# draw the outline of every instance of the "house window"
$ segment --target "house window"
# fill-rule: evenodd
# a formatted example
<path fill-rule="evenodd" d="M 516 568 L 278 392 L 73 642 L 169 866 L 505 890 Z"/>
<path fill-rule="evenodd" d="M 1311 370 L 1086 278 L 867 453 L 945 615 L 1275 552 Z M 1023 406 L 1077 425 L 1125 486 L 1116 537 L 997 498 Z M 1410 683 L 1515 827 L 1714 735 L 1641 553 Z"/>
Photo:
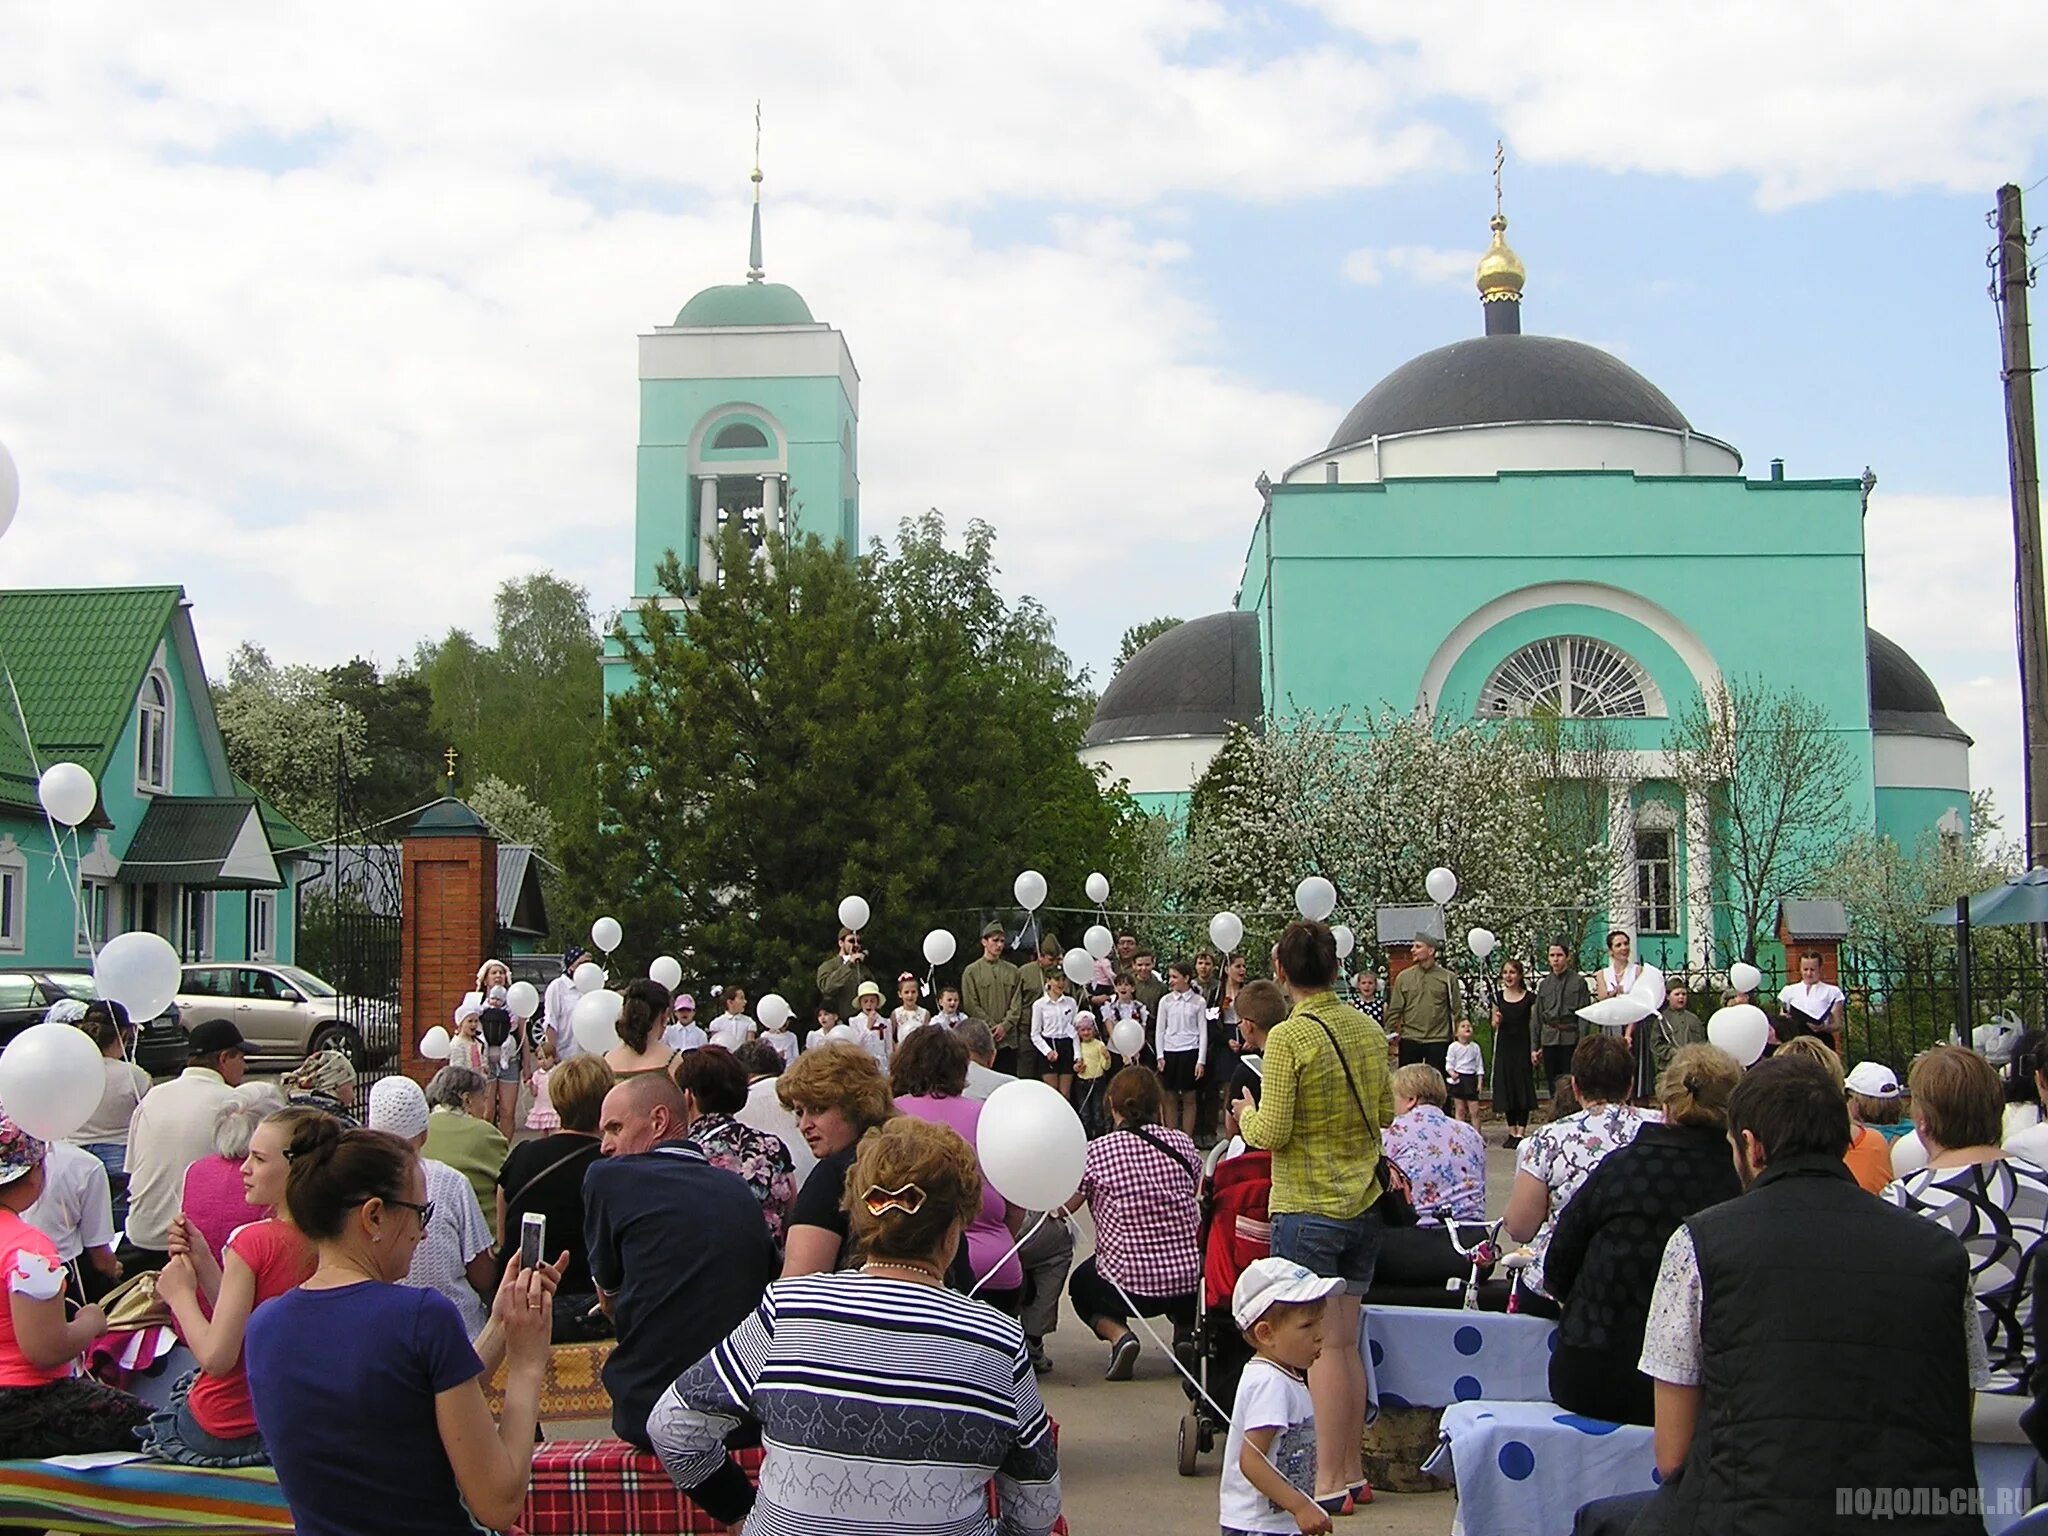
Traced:
<path fill-rule="evenodd" d="M 145 680 L 138 705 L 137 761 L 137 788 L 149 791 L 167 791 L 169 786 L 171 746 L 170 691 L 167 675 L 159 669 L 152 669 Z"/>
<path fill-rule="evenodd" d="M 1546 717 L 1563 719 L 1646 718 L 1665 714 L 1663 700 L 1646 672 L 1635 660 L 1610 644 L 1584 636 L 1562 636 L 1543 639 L 1519 650 L 1504 660 L 1480 690 L 1479 713 L 1482 717 Z"/>
<path fill-rule="evenodd" d="M 184 891 L 181 904 L 182 920 L 182 958 L 188 962 L 202 961 L 213 958 L 213 892 L 194 888 Z"/>
<path fill-rule="evenodd" d="M 1635 870 L 1638 932 L 1675 933 L 1677 929 L 1674 900 L 1675 876 L 1672 832 L 1667 829 L 1638 829 L 1635 838 Z"/>
<path fill-rule="evenodd" d="M 275 957 L 276 913 L 276 893 L 269 891 L 251 892 L 248 923 L 249 931 L 249 958 L 254 959 L 270 959 Z"/>
<path fill-rule="evenodd" d="M 80 956 L 93 957 L 108 940 L 112 891 L 109 881 L 87 876 L 81 879 L 75 951 Z"/>
<path fill-rule="evenodd" d="M 17 853 L 11 853 L 0 861 L 0 952 L 20 953 L 24 948 L 25 929 L 26 863 Z"/>

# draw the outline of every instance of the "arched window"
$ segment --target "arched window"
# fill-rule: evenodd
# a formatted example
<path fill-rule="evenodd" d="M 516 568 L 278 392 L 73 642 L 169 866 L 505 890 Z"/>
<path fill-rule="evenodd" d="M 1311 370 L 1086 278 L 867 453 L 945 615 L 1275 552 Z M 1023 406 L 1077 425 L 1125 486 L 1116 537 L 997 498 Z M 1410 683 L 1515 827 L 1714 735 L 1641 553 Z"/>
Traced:
<path fill-rule="evenodd" d="M 1478 714 L 1487 717 L 1548 716 L 1567 719 L 1645 718 L 1664 714 L 1662 697 L 1646 672 L 1634 659 L 1605 642 L 1582 636 L 1562 636 L 1542 639 L 1508 656 L 1481 689 Z"/>
<path fill-rule="evenodd" d="M 714 450 L 745 449 L 769 450 L 771 445 L 765 433 L 755 424 L 745 421 L 734 421 L 720 427 L 711 445 Z"/>
<path fill-rule="evenodd" d="M 171 766 L 171 742 L 170 691 L 167 674 L 154 667 L 145 678 L 138 705 L 137 759 L 137 786 L 142 789 L 163 792 L 169 789 Z"/>

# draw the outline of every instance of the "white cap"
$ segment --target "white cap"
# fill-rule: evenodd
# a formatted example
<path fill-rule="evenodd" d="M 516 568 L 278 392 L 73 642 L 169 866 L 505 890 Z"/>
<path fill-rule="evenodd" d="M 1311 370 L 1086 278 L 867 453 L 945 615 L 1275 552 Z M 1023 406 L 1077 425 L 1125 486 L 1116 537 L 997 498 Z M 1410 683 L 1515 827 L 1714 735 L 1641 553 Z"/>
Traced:
<path fill-rule="evenodd" d="M 1873 1060 L 1860 1063 L 1846 1075 L 1845 1086 L 1849 1092 L 1877 1099 L 1889 1099 L 1899 1097 L 1902 1089 L 1895 1074 L 1889 1067 Z"/>
<path fill-rule="evenodd" d="M 1271 1306 L 1281 1304 L 1300 1304 L 1320 1300 L 1342 1289 L 1344 1283 L 1341 1279 L 1320 1277 L 1296 1262 L 1274 1257 L 1254 1260 L 1240 1275 L 1232 1295 L 1232 1314 L 1240 1331 L 1248 1332 Z"/>
<path fill-rule="evenodd" d="M 367 1128 L 387 1132 L 408 1141 L 425 1133 L 429 1123 L 427 1100 L 419 1084 L 408 1077 L 394 1075 L 377 1080 L 372 1086 L 368 1099 Z"/>

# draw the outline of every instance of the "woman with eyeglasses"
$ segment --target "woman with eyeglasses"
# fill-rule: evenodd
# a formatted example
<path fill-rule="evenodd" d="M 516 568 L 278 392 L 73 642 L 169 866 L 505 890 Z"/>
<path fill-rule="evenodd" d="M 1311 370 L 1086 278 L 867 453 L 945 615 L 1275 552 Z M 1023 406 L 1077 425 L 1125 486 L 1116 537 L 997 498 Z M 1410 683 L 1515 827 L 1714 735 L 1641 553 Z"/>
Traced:
<path fill-rule="evenodd" d="M 499 1287 L 492 1234 L 472 1185 L 461 1171 L 423 1152 L 429 1135 L 429 1104 L 420 1086 L 410 1078 L 395 1075 L 375 1082 L 369 1098 L 368 1127 L 397 1136 L 420 1156 L 426 1194 L 421 1236 L 413 1253 L 406 1283 L 438 1291 L 454 1305 L 470 1338 L 477 1338 L 488 1321 L 485 1302 Z"/>
<path fill-rule="evenodd" d="M 489 1325 L 472 1345 L 455 1308 L 439 1293 L 403 1283 L 432 1215 L 424 1170 L 413 1148 L 395 1135 L 350 1129 L 319 1137 L 292 1157 L 286 1196 L 292 1220 L 317 1249 L 317 1267 L 305 1283 L 253 1312 L 246 1329 L 245 1362 L 257 1420 L 298 1531 L 309 1536 L 473 1536 L 479 1525 L 502 1530 L 515 1522 L 526 1502 L 558 1264 L 526 1270 L 515 1256 L 496 1292 Z M 503 1412 L 494 1424 L 482 1388 L 501 1361 L 508 1365 Z"/>

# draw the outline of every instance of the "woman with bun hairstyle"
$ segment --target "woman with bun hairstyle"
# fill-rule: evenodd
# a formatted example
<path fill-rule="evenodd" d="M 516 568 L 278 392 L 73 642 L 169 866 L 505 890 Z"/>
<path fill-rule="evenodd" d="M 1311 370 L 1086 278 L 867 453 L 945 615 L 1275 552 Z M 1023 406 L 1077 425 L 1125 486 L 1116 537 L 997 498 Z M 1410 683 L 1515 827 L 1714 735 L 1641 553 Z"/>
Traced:
<path fill-rule="evenodd" d="M 285 1191 L 292 1160 L 314 1146 L 337 1139 L 345 1128 L 340 1121 L 318 1109 L 294 1107 L 267 1116 L 253 1131 L 241 1170 L 247 1203 L 269 1212 L 265 1219 L 239 1226 L 228 1237 L 218 1263 L 204 1241 L 196 1240 L 186 1217 L 175 1218 L 169 1236 L 171 1259 L 159 1276 L 157 1291 L 175 1315 L 180 1336 L 199 1364 L 174 1386 L 168 1406 L 152 1416 L 143 1447 L 152 1455 L 189 1465 L 232 1466 L 262 1464 L 269 1459 L 252 1407 L 242 1359 L 246 1325 L 255 1310 L 303 1282 L 314 1270 L 314 1252 L 291 1219 Z"/>
<path fill-rule="evenodd" d="M 623 991 L 623 1006 L 615 1027 L 621 1043 L 605 1052 L 604 1059 L 619 1081 L 646 1073 L 670 1072 L 679 1053 L 665 1043 L 663 1033 L 672 1012 L 672 995 L 664 985 L 646 977 L 629 983 Z"/>
<path fill-rule="evenodd" d="M 726 1437 L 745 1421 L 758 1421 L 765 1454 L 757 1497 L 764 1513 L 749 1529 L 830 1529 L 848 1536 L 895 1536 L 924 1529 L 993 1534 L 987 1483 L 996 1482 L 1004 1536 L 1044 1536 L 1059 1518 L 1061 1497 L 1055 1446 L 1018 1321 L 945 1288 L 944 1277 L 982 1200 L 976 1151 L 951 1127 L 902 1115 L 864 1134 L 845 1180 L 844 1211 L 863 1262 L 858 1270 L 780 1280 L 769 1287 L 758 1310 L 669 1388 L 649 1416 L 648 1434 L 672 1479 L 714 1518 L 737 1527 L 755 1506 L 757 1493 L 727 1453 Z"/>
<path fill-rule="evenodd" d="M 316 1268 L 304 1284 L 256 1310 L 246 1328 L 245 1364 L 257 1418 L 298 1532 L 314 1536 L 473 1536 L 479 1524 L 498 1531 L 514 1523 L 526 1502 L 559 1262 L 528 1270 L 515 1255 L 497 1291 L 490 1321 L 472 1348 L 455 1307 L 435 1290 L 402 1284 L 431 1211 L 419 1158 L 408 1144 L 382 1131 L 349 1130 L 315 1139 L 292 1158 L 285 1194 L 291 1219 L 317 1250 Z M 508 1366 L 502 1415 L 494 1424 L 482 1387 L 500 1362 Z"/>

